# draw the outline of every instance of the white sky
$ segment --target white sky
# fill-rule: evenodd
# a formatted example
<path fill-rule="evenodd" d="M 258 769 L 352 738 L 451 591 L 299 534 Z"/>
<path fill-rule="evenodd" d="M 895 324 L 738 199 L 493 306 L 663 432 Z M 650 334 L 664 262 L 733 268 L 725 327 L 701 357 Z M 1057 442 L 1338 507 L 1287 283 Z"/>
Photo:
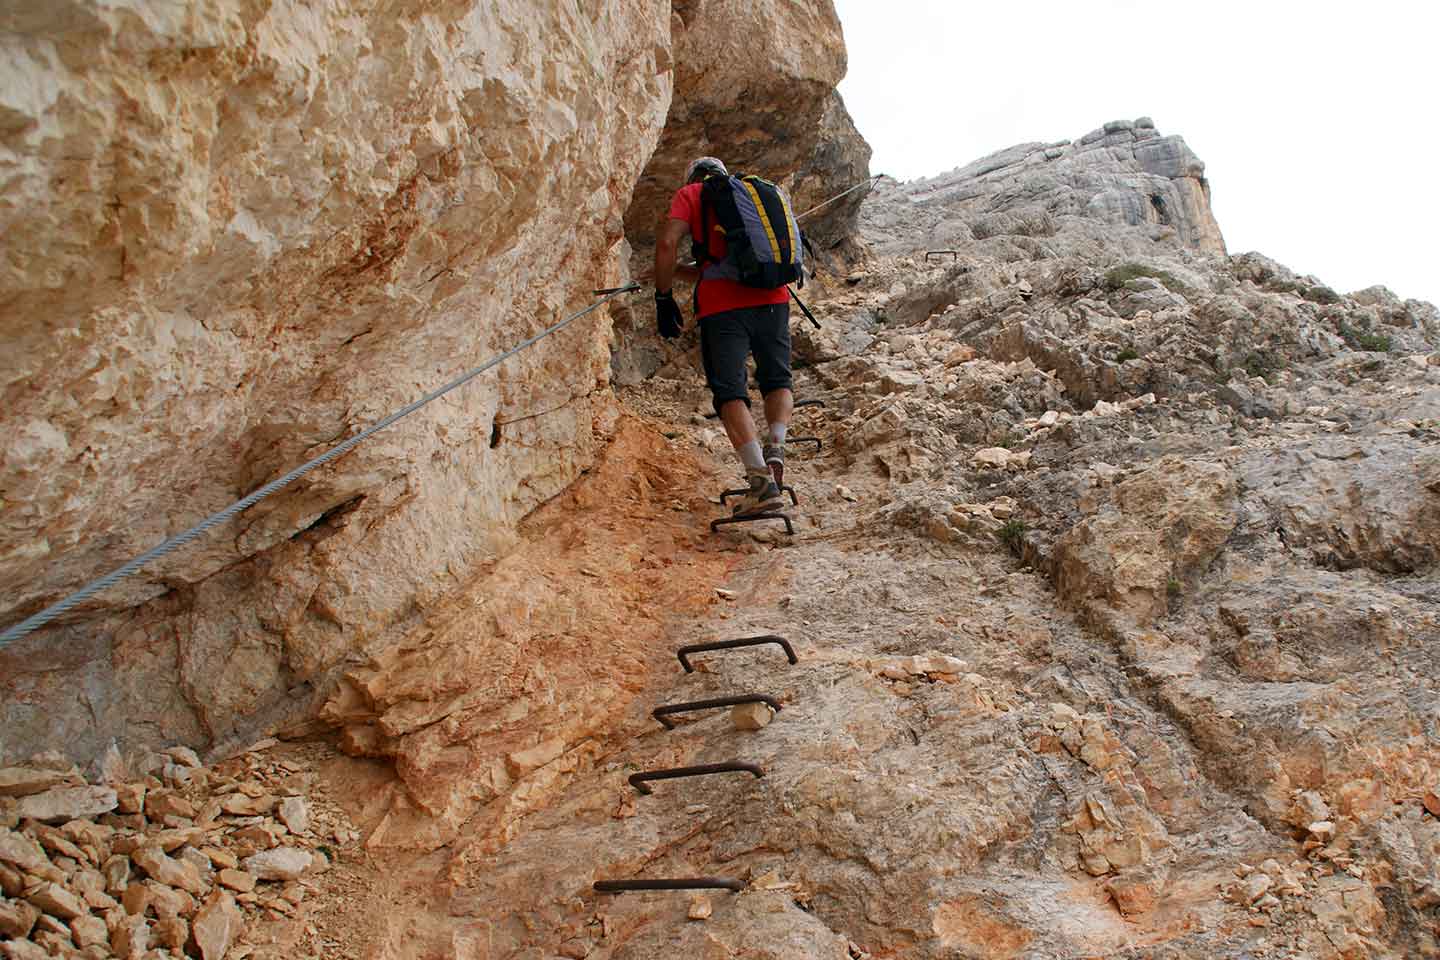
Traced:
<path fill-rule="evenodd" d="M 1346 293 L 1381 282 L 1402 297 L 1440 302 L 1440 252 L 1434 241 L 1440 226 L 1440 7 L 1431 0 L 1290 3 L 1264 0 L 1175 3 L 1132 0 L 835 0 L 849 52 L 849 74 L 839 87 L 860 131 L 874 149 L 870 170 L 906 180 L 935 175 L 1016 143 L 1077 138 L 1110 120 L 1151 116 L 1162 135 L 1180 135 L 1206 164 L 1214 210 L 1231 254 L 1255 250 Z"/>

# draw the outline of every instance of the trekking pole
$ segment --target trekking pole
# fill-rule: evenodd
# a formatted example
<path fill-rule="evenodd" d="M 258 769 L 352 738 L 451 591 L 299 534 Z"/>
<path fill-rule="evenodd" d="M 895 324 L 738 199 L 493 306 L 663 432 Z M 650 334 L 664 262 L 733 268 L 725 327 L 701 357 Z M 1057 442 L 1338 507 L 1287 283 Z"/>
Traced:
<path fill-rule="evenodd" d="M 820 329 L 821 325 L 806 305 L 798 296 L 793 289 L 788 286 L 786 288 L 790 296 L 800 308 L 808 320 L 813 324 L 816 329 Z"/>

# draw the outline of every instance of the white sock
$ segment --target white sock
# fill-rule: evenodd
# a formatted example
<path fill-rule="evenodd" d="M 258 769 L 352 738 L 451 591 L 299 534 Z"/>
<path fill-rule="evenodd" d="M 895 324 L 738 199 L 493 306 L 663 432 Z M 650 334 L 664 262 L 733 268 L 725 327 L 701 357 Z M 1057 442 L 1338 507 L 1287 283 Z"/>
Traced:
<path fill-rule="evenodd" d="M 771 423 L 768 427 L 772 443 L 775 445 L 783 446 L 785 441 L 788 425 L 785 423 Z"/>
<path fill-rule="evenodd" d="M 758 441 L 752 440 L 737 448 L 737 453 L 743 464 L 749 472 L 763 472 L 767 470 L 761 446 Z"/>

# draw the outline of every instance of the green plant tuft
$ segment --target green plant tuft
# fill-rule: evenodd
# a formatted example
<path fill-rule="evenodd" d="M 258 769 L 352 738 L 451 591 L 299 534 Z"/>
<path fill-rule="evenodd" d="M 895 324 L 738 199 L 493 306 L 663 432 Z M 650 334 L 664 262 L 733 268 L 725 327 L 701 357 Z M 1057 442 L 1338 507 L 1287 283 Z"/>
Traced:
<path fill-rule="evenodd" d="M 1368 329 L 1354 328 L 1343 320 L 1338 323 L 1337 328 L 1339 335 L 1354 349 L 1372 352 L 1390 352 L 1392 345 L 1391 338 L 1382 334 L 1378 334 Z"/>
<path fill-rule="evenodd" d="M 1132 360 L 1138 359 L 1139 355 L 1134 349 L 1127 347 L 1119 352 L 1115 358 L 1117 363 L 1123 363 Z"/>
<path fill-rule="evenodd" d="M 1248 352 L 1241 365 L 1248 377 L 1260 377 L 1269 381 L 1271 376 L 1283 368 L 1285 364 L 1283 358 L 1264 350 Z"/>
<path fill-rule="evenodd" d="M 1023 537 L 1027 530 L 1026 524 L 1018 518 L 1012 518 L 1004 523 L 997 533 L 997 537 L 1013 552 L 1018 554 L 1023 541 Z"/>
<path fill-rule="evenodd" d="M 1135 263 L 1126 263 L 1109 270 L 1105 275 L 1104 280 L 1106 287 L 1112 291 L 1117 291 L 1123 288 L 1129 281 L 1143 277 L 1155 279 L 1173 293 L 1184 295 L 1190 290 L 1186 285 L 1167 271 Z"/>

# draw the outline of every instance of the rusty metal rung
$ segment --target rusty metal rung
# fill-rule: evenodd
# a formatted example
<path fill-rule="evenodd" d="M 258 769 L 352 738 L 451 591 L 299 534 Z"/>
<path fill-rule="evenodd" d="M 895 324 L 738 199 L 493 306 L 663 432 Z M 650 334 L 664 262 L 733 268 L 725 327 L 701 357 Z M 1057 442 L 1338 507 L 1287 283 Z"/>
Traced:
<path fill-rule="evenodd" d="M 811 443 L 815 444 L 817 453 L 823 449 L 823 443 L 821 439 L 817 437 L 805 437 L 789 437 L 786 442 L 793 444 L 802 443 Z"/>
<path fill-rule="evenodd" d="M 688 660 L 688 655 L 703 652 L 740 648 L 774 643 L 782 647 L 791 665 L 798 663 L 798 659 L 789 641 L 777 635 L 758 636 L 690 645 L 678 648 L 677 655 L 682 666 L 687 673 L 693 672 L 694 668 Z"/>
<path fill-rule="evenodd" d="M 755 764 L 738 761 L 729 761 L 718 763 L 664 769 L 633 774 L 628 779 L 630 784 L 636 788 L 642 795 L 652 795 L 652 789 L 645 785 L 647 781 L 671 779 L 731 772 L 750 772 L 756 779 L 765 777 L 764 769 Z"/>
<path fill-rule="evenodd" d="M 924 258 L 927 263 L 933 255 L 938 259 L 939 257 L 947 254 L 952 255 L 952 262 L 958 261 L 959 250 L 926 250 Z"/>
<path fill-rule="evenodd" d="M 724 707 L 748 703 L 764 703 L 777 712 L 782 709 L 781 704 L 770 696 L 761 694 L 746 694 L 726 697 L 666 705 L 655 708 L 651 715 L 667 729 L 673 729 L 674 724 L 666 718 L 672 714 Z"/>
<path fill-rule="evenodd" d="M 780 512 L 763 512 L 748 515 L 717 519 L 710 522 L 710 528 L 712 532 L 717 532 L 719 527 L 727 524 L 744 523 L 765 520 L 781 520 L 785 523 L 787 534 L 794 535 L 793 524 L 789 516 Z"/>
<path fill-rule="evenodd" d="M 720 495 L 720 501 L 723 506 L 726 502 L 728 497 L 743 495 L 750 492 L 748 488 L 725 489 Z M 793 505 L 798 506 L 798 498 L 792 485 L 782 485 L 781 490 L 789 495 Z"/>
<path fill-rule="evenodd" d="M 726 889 L 737 893 L 742 891 L 745 885 L 743 881 L 712 877 L 640 880 L 613 880 L 597 881 L 592 885 L 595 891 L 601 893 L 614 893 L 639 891 L 704 889 Z"/>

